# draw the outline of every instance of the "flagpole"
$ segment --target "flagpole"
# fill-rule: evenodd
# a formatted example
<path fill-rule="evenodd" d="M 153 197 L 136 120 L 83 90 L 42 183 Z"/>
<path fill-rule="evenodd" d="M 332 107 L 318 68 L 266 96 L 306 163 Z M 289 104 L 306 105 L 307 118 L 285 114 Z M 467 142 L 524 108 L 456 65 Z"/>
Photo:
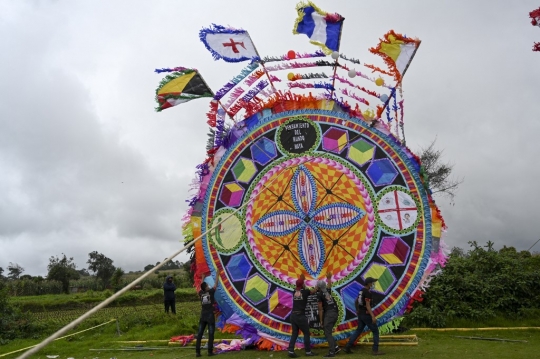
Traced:
<path fill-rule="evenodd" d="M 259 61 L 258 61 L 261 65 L 275 93 L 277 90 L 274 85 L 272 79 L 271 79 L 262 59 L 249 33 L 249 32 L 246 31 L 256 53 L 259 59 Z"/>

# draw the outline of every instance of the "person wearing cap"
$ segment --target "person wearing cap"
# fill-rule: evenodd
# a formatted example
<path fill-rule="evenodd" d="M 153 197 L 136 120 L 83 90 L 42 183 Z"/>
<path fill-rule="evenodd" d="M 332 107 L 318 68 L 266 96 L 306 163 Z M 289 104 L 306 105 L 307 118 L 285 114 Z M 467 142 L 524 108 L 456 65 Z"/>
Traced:
<path fill-rule="evenodd" d="M 319 280 L 317 283 L 318 295 L 319 316 L 322 327 L 329 346 L 329 353 L 323 357 L 334 357 L 336 353 L 340 351 L 339 347 L 337 346 L 332 334 L 334 325 L 335 325 L 338 319 L 338 310 L 337 305 L 330 292 L 331 284 L 331 273 L 327 273 L 327 281 Z"/>
<path fill-rule="evenodd" d="M 288 349 L 288 356 L 292 358 L 297 358 L 298 356 L 294 351 L 295 344 L 300 330 L 304 336 L 304 347 L 306 356 L 316 356 L 311 350 L 310 339 L 310 332 L 309 323 L 305 313 L 309 295 L 313 294 L 317 291 L 314 289 L 307 289 L 305 286 L 305 278 L 303 273 L 296 282 L 295 292 L 293 298 L 293 304 L 290 319 L 292 329 L 292 333 Z"/>
<path fill-rule="evenodd" d="M 201 357 L 200 351 L 201 347 L 201 341 L 207 325 L 208 327 L 208 356 L 213 356 L 213 346 L 215 327 L 214 305 L 215 301 L 214 296 L 219 280 L 219 272 L 218 272 L 212 289 L 204 280 L 204 274 L 201 274 L 202 283 L 201 285 L 201 289 L 198 294 L 201 302 L 201 314 L 199 322 L 199 328 L 196 343 L 196 357 Z"/>
<path fill-rule="evenodd" d="M 353 353 L 351 349 L 355 342 L 363 331 L 366 325 L 373 334 L 373 340 L 372 355 L 382 355 L 385 353 L 378 351 L 379 341 L 379 330 L 377 324 L 377 320 L 372 310 L 373 298 L 371 290 L 377 280 L 376 278 L 368 277 L 365 281 L 365 286 L 360 292 L 355 304 L 358 317 L 358 325 L 356 329 L 349 338 L 349 340 L 345 347 L 345 352 L 349 354 Z"/>

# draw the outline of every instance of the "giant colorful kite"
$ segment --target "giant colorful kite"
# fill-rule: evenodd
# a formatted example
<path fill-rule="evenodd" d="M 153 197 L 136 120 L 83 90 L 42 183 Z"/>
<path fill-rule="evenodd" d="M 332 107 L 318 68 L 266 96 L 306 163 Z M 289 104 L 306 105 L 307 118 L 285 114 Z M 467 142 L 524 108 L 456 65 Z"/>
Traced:
<path fill-rule="evenodd" d="M 344 18 L 337 14 L 327 14 L 310 2 L 297 7 L 298 15 L 293 33 L 306 35 L 324 50 L 302 55 L 292 50 L 282 56 L 261 58 L 247 31 L 215 25 L 200 31 L 200 38 L 215 58 L 231 62 L 250 61 L 249 65 L 216 92 L 212 92 L 196 70 L 181 68 L 156 70 L 172 72 L 160 85 L 156 95 L 160 110 L 211 93 L 213 97 L 207 117 L 211 128 L 206 160 L 197 168 L 196 195 L 191 199 L 184 229 L 186 243 L 194 242 L 192 269 L 198 286 L 201 274 L 213 277 L 220 272 L 217 300 L 219 307 L 218 327 L 224 331 L 234 332 L 263 348 L 279 350 L 286 347 L 291 331 L 289 321 L 295 280 L 304 273 L 308 286 L 332 272 L 332 291 L 339 308 L 339 320 L 333 332 L 337 340 L 346 338 L 356 327 L 355 300 L 367 277 L 379 278 L 375 288 L 375 313 L 382 327 L 392 328 L 420 295 L 446 259 L 440 240 L 444 222 L 433 200 L 419 159 L 406 147 L 403 118 L 404 101 L 401 95 L 402 80 L 420 44 L 419 40 L 389 31 L 370 52 L 381 57 L 380 65 L 365 63 L 338 52 Z M 326 341 L 317 321 L 316 301 L 306 312 L 313 330 L 313 343 Z M 166 86 L 169 78 L 176 86 Z"/>

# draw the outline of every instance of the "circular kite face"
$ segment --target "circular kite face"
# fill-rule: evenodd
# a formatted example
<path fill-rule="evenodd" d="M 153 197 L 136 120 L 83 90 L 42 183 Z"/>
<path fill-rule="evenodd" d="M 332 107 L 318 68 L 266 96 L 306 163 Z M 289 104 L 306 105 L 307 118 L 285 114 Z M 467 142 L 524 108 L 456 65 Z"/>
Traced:
<path fill-rule="evenodd" d="M 337 339 L 346 337 L 356 326 L 355 300 L 367 277 L 378 278 L 374 288 L 375 313 L 382 323 L 401 313 L 422 276 L 430 254 L 430 210 L 424 189 L 417 175 L 418 167 L 390 137 L 342 113 L 319 110 L 302 110 L 272 115 L 261 119 L 230 147 L 216 166 L 209 184 L 202 212 L 203 232 L 219 223 L 207 236 L 203 246 L 207 262 L 220 271 L 223 286 L 218 299 L 244 320 L 262 332 L 276 338 L 287 339 L 291 331 L 289 320 L 295 280 L 304 274 L 308 285 L 313 286 L 316 280 L 325 278 L 327 273 L 332 273 L 332 292 L 339 308 L 339 319 L 334 332 Z M 316 315 L 307 312 L 315 332 L 314 342 L 323 340 Z"/>

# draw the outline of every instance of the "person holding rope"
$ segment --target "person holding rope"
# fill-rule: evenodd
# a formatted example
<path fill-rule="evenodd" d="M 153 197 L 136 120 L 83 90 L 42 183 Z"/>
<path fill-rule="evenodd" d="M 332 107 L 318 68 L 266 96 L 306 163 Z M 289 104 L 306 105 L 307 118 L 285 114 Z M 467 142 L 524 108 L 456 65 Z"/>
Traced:
<path fill-rule="evenodd" d="M 206 328 L 208 325 L 208 356 L 213 356 L 213 346 L 215 327 L 214 305 L 215 301 L 214 295 L 219 281 L 219 273 L 217 271 L 214 285 L 211 289 L 204 279 L 204 274 L 201 275 L 202 279 L 201 289 L 198 294 L 201 302 L 201 313 L 196 343 L 196 357 L 201 357 L 200 348 L 201 350 L 201 341 Z"/>
<path fill-rule="evenodd" d="M 307 289 L 305 286 L 305 277 L 302 273 L 296 282 L 296 286 L 293 301 L 292 312 L 290 318 L 292 333 L 288 349 L 288 356 L 292 358 L 297 358 L 299 357 L 294 351 L 295 344 L 300 330 L 304 336 L 304 347 L 306 356 L 316 356 L 311 350 L 310 337 L 310 329 L 308 319 L 306 315 L 306 306 L 308 301 L 308 297 L 317 291 L 314 289 Z"/>

